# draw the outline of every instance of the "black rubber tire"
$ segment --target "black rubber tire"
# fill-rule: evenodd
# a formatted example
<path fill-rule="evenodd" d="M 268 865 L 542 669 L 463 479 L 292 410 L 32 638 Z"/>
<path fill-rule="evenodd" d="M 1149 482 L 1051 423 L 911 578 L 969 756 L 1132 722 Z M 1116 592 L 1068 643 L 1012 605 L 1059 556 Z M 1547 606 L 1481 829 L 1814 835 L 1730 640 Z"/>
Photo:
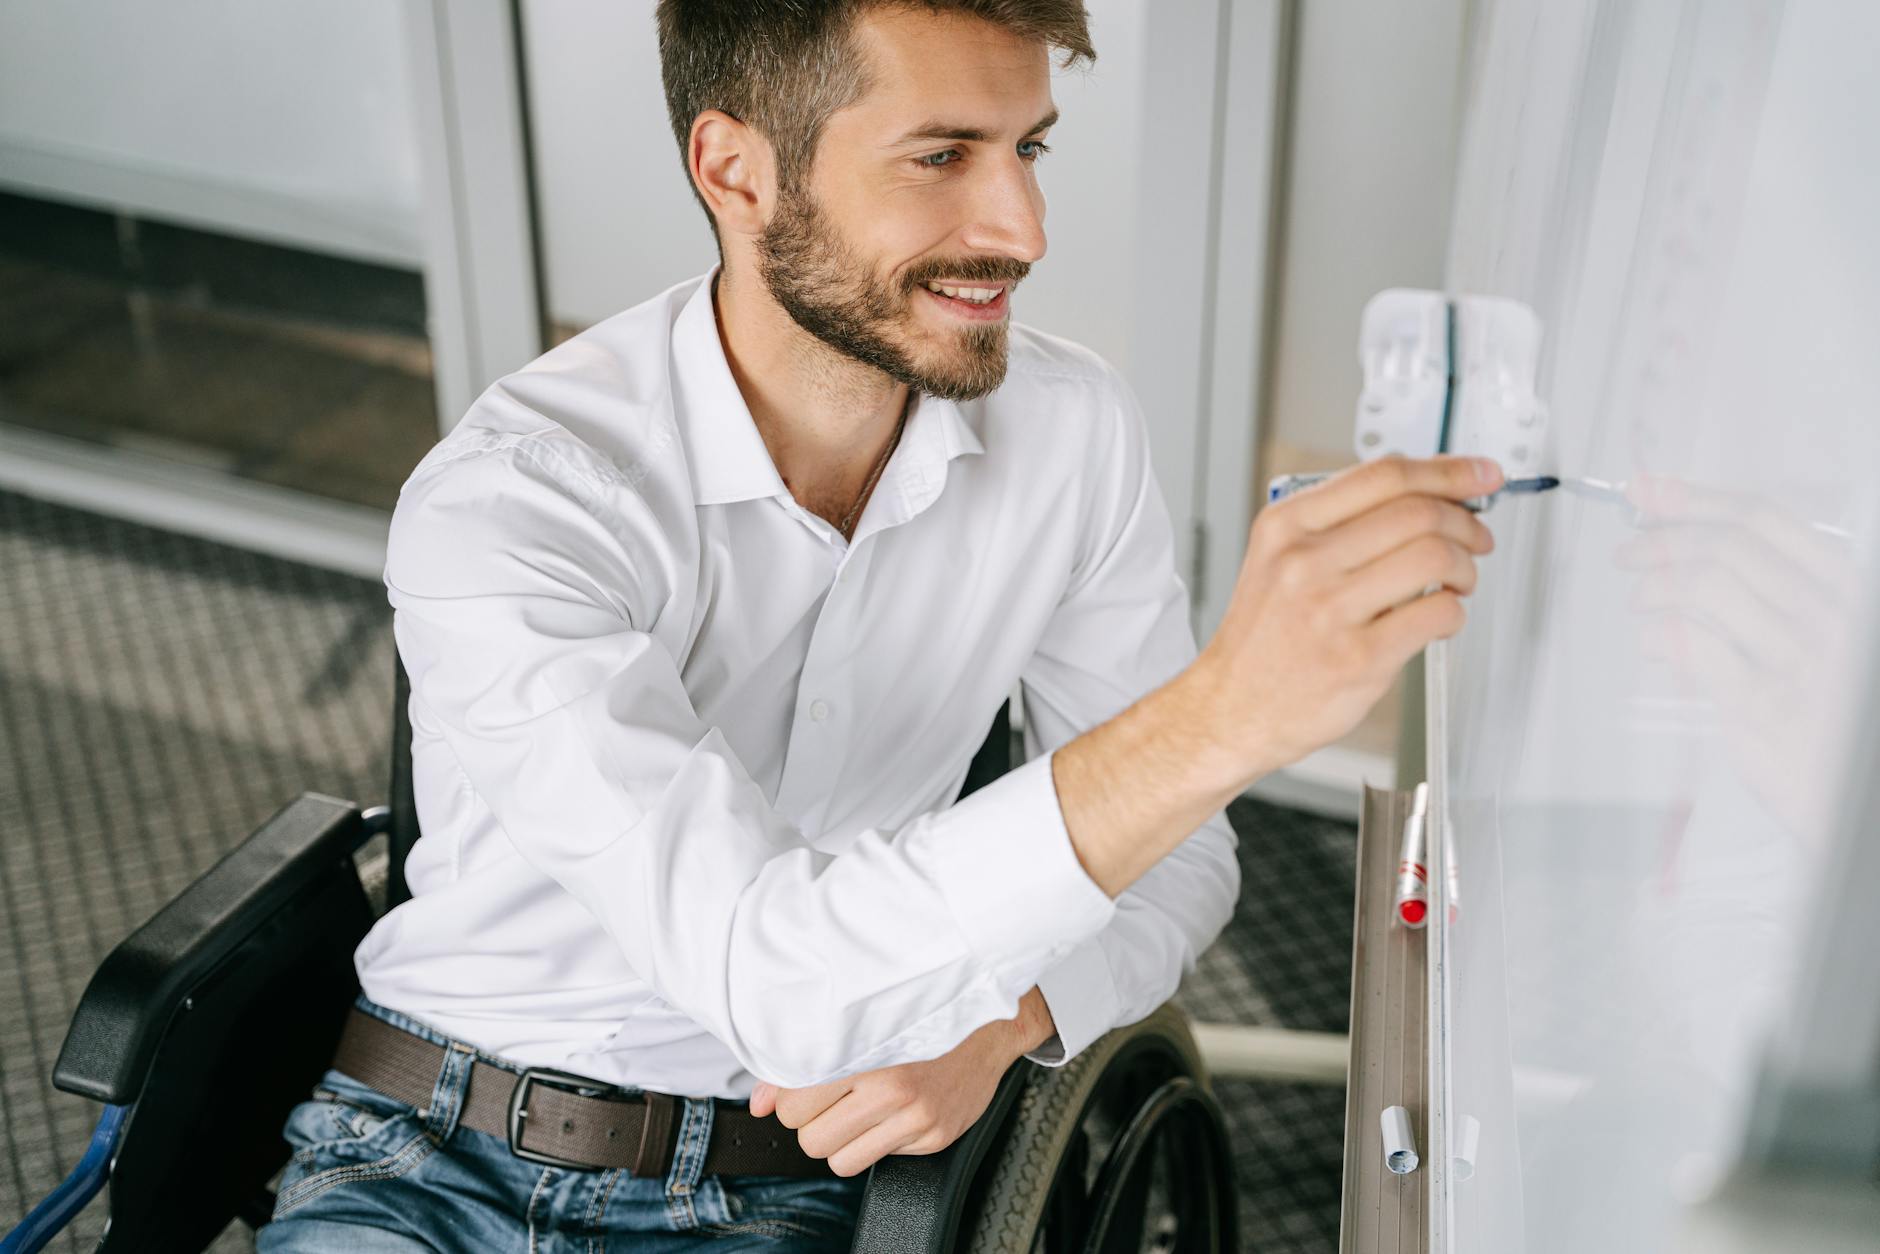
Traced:
<path fill-rule="evenodd" d="M 960 1248 L 970 1254 L 1028 1254 L 1045 1213 L 1048 1196 L 1073 1135 L 1082 1122 L 1107 1068 L 1126 1048 L 1145 1037 L 1154 1037 L 1172 1047 L 1179 1060 L 1177 1074 L 1187 1074 L 1206 1087 L 1205 1067 L 1184 1014 L 1169 1002 L 1138 1023 L 1111 1031 L 1061 1068 L 1040 1068 L 1020 1099 L 1007 1140 L 980 1166 L 986 1190 L 974 1227 L 962 1235 Z"/>

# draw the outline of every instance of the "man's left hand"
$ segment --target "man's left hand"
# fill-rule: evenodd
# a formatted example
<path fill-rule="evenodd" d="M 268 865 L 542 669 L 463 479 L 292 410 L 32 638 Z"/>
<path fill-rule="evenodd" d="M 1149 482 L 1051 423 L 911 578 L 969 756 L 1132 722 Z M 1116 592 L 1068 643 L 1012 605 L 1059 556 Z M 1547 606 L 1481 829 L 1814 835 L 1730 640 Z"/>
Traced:
<path fill-rule="evenodd" d="M 760 1117 L 775 1113 L 784 1126 L 797 1130 L 802 1149 L 812 1157 L 826 1159 L 837 1176 L 857 1176 L 889 1153 L 926 1154 L 943 1150 L 967 1130 L 987 1108 L 1002 1076 L 1012 1063 L 1056 1033 L 1041 993 L 1034 987 L 1021 1002 L 1017 1018 L 988 1023 L 940 1058 L 866 1072 L 811 1088 L 785 1089 L 760 1081 L 750 1098 L 750 1112 Z"/>

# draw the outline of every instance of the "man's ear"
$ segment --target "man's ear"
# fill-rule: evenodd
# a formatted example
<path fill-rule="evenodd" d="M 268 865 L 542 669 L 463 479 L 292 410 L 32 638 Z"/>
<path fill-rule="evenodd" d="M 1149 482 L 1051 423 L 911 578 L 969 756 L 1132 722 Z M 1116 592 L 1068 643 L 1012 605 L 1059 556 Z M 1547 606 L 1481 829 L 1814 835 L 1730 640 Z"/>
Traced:
<path fill-rule="evenodd" d="M 761 233 L 770 215 L 774 198 L 774 160 L 769 143 L 741 121 L 720 110 L 705 110 L 694 119 L 689 137 L 688 166 L 694 183 L 716 220 L 720 231 L 749 235 Z"/>

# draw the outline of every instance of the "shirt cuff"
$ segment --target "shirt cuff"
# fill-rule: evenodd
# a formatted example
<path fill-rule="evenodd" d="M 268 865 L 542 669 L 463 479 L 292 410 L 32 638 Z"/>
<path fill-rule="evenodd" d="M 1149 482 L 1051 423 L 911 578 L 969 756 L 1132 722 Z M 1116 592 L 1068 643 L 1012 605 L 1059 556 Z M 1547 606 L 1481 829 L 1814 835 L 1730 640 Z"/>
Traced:
<path fill-rule="evenodd" d="M 1024 1057 L 1045 1066 L 1061 1066 L 1114 1027 L 1121 1006 L 1109 964 L 1100 942 L 1092 941 L 1079 946 L 1039 977 L 1038 986 L 1056 1027 L 1056 1034 Z"/>
<path fill-rule="evenodd" d="M 943 896 L 974 954 L 1004 982 L 1017 972 L 1022 980 L 1021 993 L 1035 983 L 1038 972 L 1099 932 L 1115 913 L 1115 903 L 1086 873 L 1072 848 L 1055 789 L 1051 753 L 1018 766 L 935 817 L 921 851 L 927 874 Z"/>

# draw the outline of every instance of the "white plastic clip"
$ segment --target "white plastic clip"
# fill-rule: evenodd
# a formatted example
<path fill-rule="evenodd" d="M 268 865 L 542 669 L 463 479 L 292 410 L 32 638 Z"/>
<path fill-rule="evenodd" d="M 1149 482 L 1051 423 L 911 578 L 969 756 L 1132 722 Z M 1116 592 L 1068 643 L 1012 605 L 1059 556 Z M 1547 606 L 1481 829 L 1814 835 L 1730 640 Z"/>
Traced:
<path fill-rule="evenodd" d="M 1531 308 L 1506 298 L 1464 295 L 1452 299 L 1437 291 L 1391 288 L 1374 296 L 1363 309 L 1358 354 L 1365 378 L 1356 413 L 1355 452 L 1366 461 L 1393 454 L 1423 458 L 1444 451 L 1493 457 L 1511 479 L 1534 473 L 1546 451 L 1548 411 L 1536 392 L 1543 327 Z"/>
<path fill-rule="evenodd" d="M 1355 450 L 1359 458 L 1366 461 L 1392 454 L 1422 458 L 1436 453 L 1442 437 L 1449 390 L 1449 306 L 1443 293 L 1412 289 L 1390 289 L 1373 296 L 1362 313 L 1358 351 L 1364 382 L 1357 408 Z"/>
<path fill-rule="evenodd" d="M 1531 308 L 1510 299 L 1462 295 L 1455 300 L 1455 331 L 1449 451 L 1493 457 L 1509 478 L 1524 477 L 1538 470 L 1547 438 L 1547 408 L 1536 393 L 1543 327 Z"/>

